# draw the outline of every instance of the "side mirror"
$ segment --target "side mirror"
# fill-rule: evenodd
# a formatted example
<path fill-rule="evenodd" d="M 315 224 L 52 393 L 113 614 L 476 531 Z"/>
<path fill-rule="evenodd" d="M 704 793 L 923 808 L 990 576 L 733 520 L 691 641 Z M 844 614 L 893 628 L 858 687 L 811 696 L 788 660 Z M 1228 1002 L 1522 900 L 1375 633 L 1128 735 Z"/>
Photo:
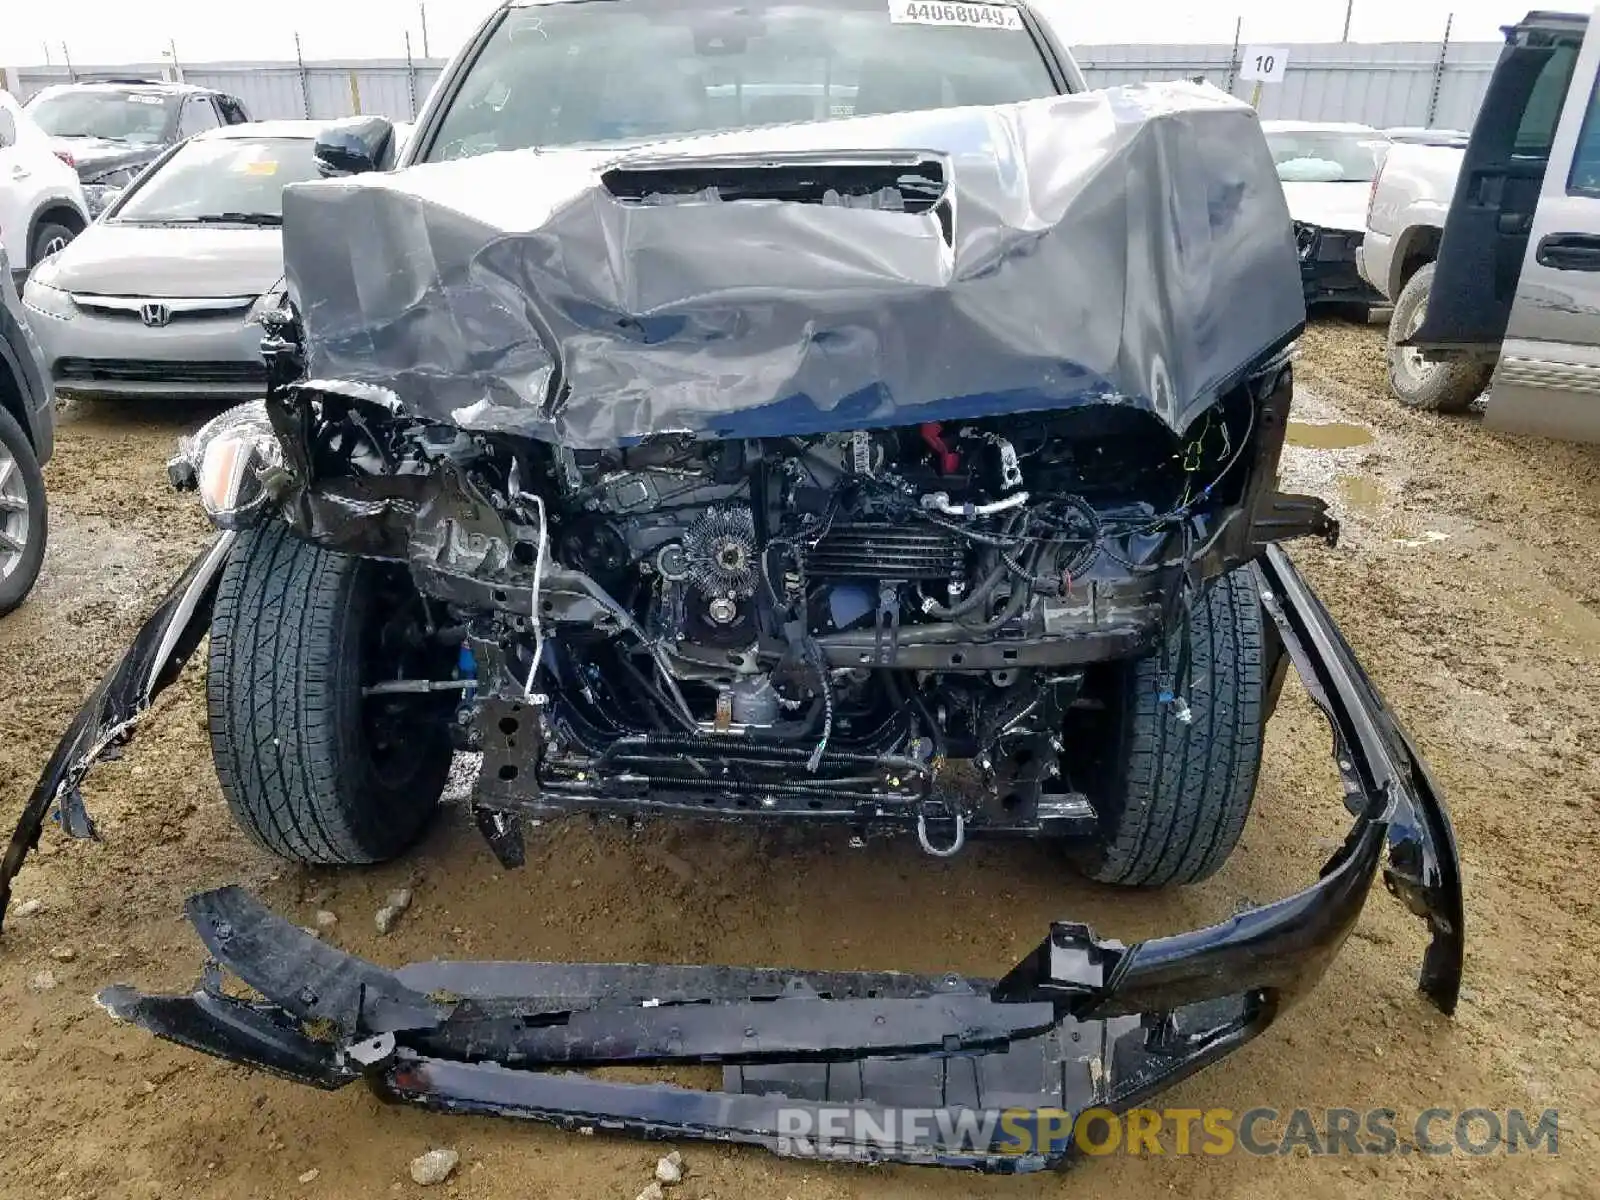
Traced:
<path fill-rule="evenodd" d="M 17 140 L 17 125 L 11 112 L 4 107 L 0 107 L 0 148 L 13 146 Z"/>
<path fill-rule="evenodd" d="M 341 177 L 384 169 L 393 159 L 394 125 L 385 117 L 363 117 L 330 126 L 321 132 L 314 143 L 313 152 L 320 173 L 325 177 Z"/>

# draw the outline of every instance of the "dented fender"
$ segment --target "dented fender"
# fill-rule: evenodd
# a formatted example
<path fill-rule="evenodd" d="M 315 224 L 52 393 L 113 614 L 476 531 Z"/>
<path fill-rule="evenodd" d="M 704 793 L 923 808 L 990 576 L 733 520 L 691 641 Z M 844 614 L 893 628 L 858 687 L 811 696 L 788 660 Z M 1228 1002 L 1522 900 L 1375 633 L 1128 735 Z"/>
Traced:
<path fill-rule="evenodd" d="M 135 636 L 132 643 L 82 706 L 52 755 L 29 798 L 0 863 L 0 929 L 11 897 L 12 885 L 27 856 L 36 846 L 53 807 L 64 832 L 77 839 L 98 837 L 78 787 L 86 774 L 109 750 L 127 740 L 158 694 L 174 681 L 208 629 L 218 576 L 237 534 L 223 531 L 198 555 Z"/>

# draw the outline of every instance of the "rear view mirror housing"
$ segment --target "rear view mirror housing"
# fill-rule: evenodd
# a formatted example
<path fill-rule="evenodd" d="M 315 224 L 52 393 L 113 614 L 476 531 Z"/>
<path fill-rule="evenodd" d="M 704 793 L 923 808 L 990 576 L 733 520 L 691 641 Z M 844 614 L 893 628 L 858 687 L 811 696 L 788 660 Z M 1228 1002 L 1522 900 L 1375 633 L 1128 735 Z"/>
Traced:
<path fill-rule="evenodd" d="M 386 169 L 394 164 L 395 148 L 394 125 L 388 118 L 373 116 L 344 121 L 324 129 L 315 140 L 313 152 L 320 173 L 326 178 L 347 176 Z"/>

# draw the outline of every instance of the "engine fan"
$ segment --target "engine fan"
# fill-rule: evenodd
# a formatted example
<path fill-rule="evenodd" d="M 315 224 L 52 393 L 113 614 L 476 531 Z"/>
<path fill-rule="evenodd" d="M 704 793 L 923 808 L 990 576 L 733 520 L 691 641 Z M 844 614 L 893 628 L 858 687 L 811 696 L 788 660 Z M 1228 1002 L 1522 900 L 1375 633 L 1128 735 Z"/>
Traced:
<path fill-rule="evenodd" d="M 690 527 L 684 538 L 684 548 L 692 586 L 706 597 L 747 598 L 753 595 L 758 581 L 758 562 L 752 513 L 747 507 L 725 507 L 710 510 Z"/>

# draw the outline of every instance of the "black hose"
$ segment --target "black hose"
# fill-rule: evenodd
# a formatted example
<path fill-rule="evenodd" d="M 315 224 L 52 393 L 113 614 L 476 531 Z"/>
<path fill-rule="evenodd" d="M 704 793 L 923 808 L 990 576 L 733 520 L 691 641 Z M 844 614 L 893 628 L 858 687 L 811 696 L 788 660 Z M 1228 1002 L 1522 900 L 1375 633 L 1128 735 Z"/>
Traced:
<path fill-rule="evenodd" d="M 964 600 L 950 607 L 945 607 L 930 599 L 924 610 L 929 614 L 945 621 L 957 621 L 987 604 L 999 584 L 1012 569 L 1002 553 L 997 567 L 975 587 L 972 593 Z M 1001 533 L 1009 536 L 1017 524 L 1018 513 L 1008 517 Z M 1022 519 L 1026 520 L 1026 514 L 1021 514 Z"/>
<path fill-rule="evenodd" d="M 1001 552 L 1001 571 L 1014 573 L 1016 582 L 1005 606 L 994 618 L 977 623 L 961 623 L 975 634 L 984 634 L 996 632 L 1016 617 L 1033 596 L 1035 583 L 1034 570 L 1043 551 L 1035 547 L 1024 564 L 1015 563 L 1008 554 Z"/>
<path fill-rule="evenodd" d="M 982 624 L 968 627 L 975 633 L 988 633 L 998 631 L 1017 616 L 1033 596 L 1033 588 L 1031 582 L 1023 582 L 1014 589 L 1005 607 L 991 620 Z"/>
<path fill-rule="evenodd" d="M 616 659 L 649 699 L 653 699 L 660 708 L 670 712 L 687 732 L 697 732 L 697 727 L 684 716 L 644 675 L 629 659 L 626 654 L 618 654 Z M 662 722 L 659 711 L 646 705 L 652 723 L 659 732 L 668 732 L 667 726 Z"/>
<path fill-rule="evenodd" d="M 934 760 L 943 760 L 946 755 L 946 745 L 942 730 L 919 687 L 912 686 L 910 690 L 912 699 L 929 730 L 933 748 Z M 886 674 L 886 678 L 892 679 L 892 672 Z M 897 685 L 894 690 L 898 692 Z"/>
<path fill-rule="evenodd" d="M 988 576 L 977 585 L 972 594 L 963 601 L 948 608 L 930 600 L 926 608 L 927 613 L 943 620 L 956 620 L 971 613 L 987 603 L 996 588 L 1011 568 L 1002 560 L 999 566 Z"/>
<path fill-rule="evenodd" d="M 797 721 L 777 722 L 767 727 L 758 727 L 761 733 L 768 736 L 786 739 L 805 737 L 815 731 L 819 719 L 824 713 L 824 701 L 820 695 L 812 701 L 805 716 Z"/>

